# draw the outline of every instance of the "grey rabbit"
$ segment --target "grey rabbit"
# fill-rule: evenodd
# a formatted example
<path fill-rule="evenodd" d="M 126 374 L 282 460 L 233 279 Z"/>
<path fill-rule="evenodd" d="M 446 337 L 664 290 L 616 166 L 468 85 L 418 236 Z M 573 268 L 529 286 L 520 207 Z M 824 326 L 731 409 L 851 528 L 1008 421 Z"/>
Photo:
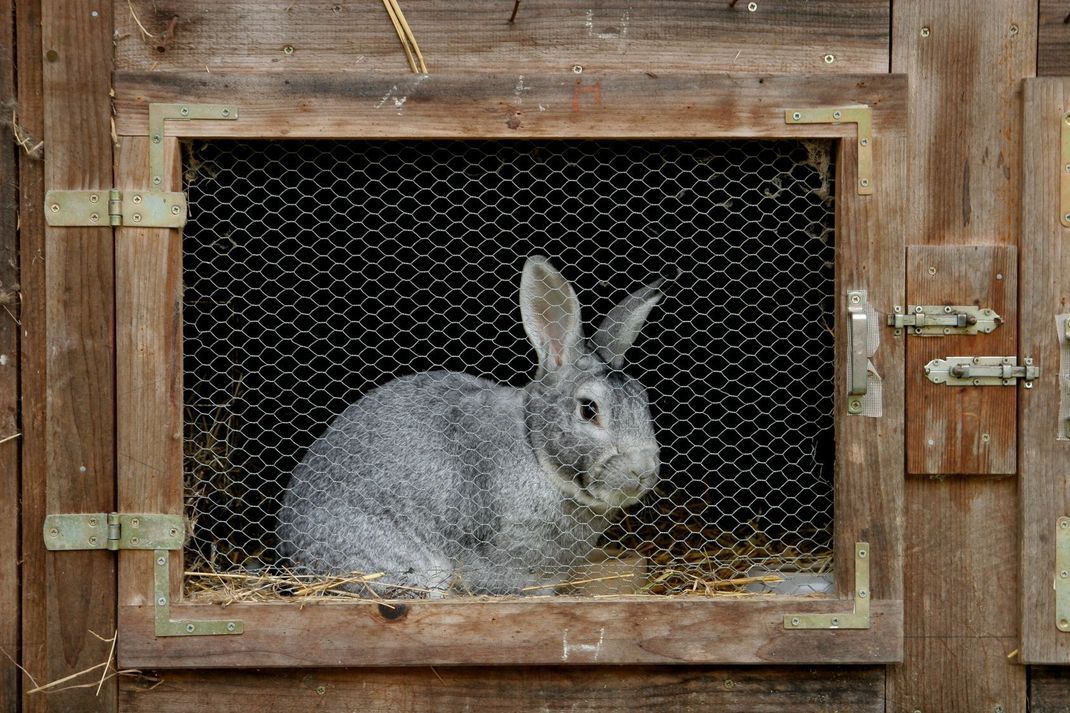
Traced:
<path fill-rule="evenodd" d="M 438 371 L 400 377 L 370 392 L 338 416 L 295 469 L 280 510 L 278 530 L 284 553 L 296 564 L 315 572 L 353 571 L 384 574 L 378 581 L 390 596 L 442 596 L 447 592 L 504 595 L 543 585 L 548 592 L 595 552 L 599 539 L 622 508 L 636 503 L 658 483 L 659 452 L 644 386 L 621 370 L 625 355 L 655 304 L 663 297 L 659 281 L 639 289 L 610 311 L 588 344 L 583 338 L 580 305 L 571 286 L 546 258 L 533 255 L 524 264 L 519 296 L 523 326 L 539 357 L 536 378 L 523 388 L 514 388 L 462 373 Z"/>

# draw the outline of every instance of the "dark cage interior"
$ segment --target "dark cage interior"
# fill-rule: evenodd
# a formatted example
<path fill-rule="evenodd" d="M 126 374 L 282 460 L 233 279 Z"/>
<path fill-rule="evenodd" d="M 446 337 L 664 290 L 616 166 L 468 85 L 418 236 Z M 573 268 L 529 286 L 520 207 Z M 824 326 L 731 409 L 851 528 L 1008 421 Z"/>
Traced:
<path fill-rule="evenodd" d="M 534 376 L 535 355 L 522 326 L 516 296 L 524 259 L 536 253 L 548 256 L 577 289 L 587 331 L 623 296 L 656 276 L 666 277 L 666 297 L 651 315 L 631 353 L 627 371 L 647 386 L 662 461 L 659 486 L 607 533 L 603 545 L 620 556 L 642 554 L 643 574 L 637 593 L 777 591 L 776 571 L 822 576 L 831 570 L 833 427 L 834 144 L 830 141 L 244 142 L 188 143 L 183 150 L 191 216 L 184 235 L 185 478 L 187 513 L 195 525 L 187 556 L 190 568 L 215 572 L 278 572 L 280 564 L 275 518 L 292 470 L 334 417 L 368 391 L 399 376 L 437 369 L 457 370 L 521 388 Z"/>

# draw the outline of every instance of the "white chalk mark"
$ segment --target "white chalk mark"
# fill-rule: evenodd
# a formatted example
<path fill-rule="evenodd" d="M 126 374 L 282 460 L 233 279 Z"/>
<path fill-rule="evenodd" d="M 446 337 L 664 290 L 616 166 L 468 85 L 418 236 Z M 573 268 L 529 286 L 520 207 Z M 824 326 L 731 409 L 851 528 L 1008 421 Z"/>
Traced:
<path fill-rule="evenodd" d="M 399 89 L 399 85 L 392 85 L 375 106 L 376 109 L 381 109 L 389 100 L 399 116 L 403 113 L 403 108 L 410 96 L 429 75 L 418 75 Z"/>
<path fill-rule="evenodd" d="M 564 630 L 562 641 L 562 661 L 566 663 L 574 652 L 588 655 L 594 661 L 598 661 L 603 647 L 605 630 L 604 627 L 600 629 L 598 641 L 594 644 L 570 644 L 568 637 L 568 628 Z"/>
<path fill-rule="evenodd" d="M 593 9 L 588 9 L 585 13 L 585 21 L 584 25 L 586 30 L 587 36 L 590 37 L 593 35 Z"/>

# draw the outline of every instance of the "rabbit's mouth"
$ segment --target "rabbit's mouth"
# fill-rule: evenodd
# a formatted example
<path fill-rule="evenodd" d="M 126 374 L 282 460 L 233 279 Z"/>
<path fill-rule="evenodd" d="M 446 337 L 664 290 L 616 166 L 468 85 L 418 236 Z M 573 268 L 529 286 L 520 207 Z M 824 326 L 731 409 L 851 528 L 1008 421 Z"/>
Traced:
<path fill-rule="evenodd" d="M 644 453 L 637 457 L 629 457 L 621 455 L 613 455 L 595 464 L 585 476 L 586 483 L 581 483 L 582 489 L 605 509 L 618 509 L 628 507 L 639 502 L 644 495 L 654 488 L 657 476 L 656 455 L 649 457 Z"/>

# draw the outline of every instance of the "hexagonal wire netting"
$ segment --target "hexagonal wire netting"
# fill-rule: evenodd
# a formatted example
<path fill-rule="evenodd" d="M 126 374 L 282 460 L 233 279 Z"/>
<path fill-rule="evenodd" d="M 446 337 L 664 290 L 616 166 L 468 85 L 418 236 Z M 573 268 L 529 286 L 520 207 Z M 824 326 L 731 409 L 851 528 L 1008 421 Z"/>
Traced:
<path fill-rule="evenodd" d="M 592 142 L 218 142 L 191 143 L 183 148 L 191 216 L 184 235 L 185 508 L 194 525 L 186 566 L 198 571 L 247 573 L 256 588 L 287 594 L 325 591 L 332 577 L 358 571 L 342 588 L 372 597 L 606 591 L 656 594 L 823 590 L 831 572 L 833 432 L 833 143 L 820 141 Z M 366 394 L 400 377 L 436 370 L 458 371 L 519 390 L 534 381 L 537 357 L 522 323 L 517 293 L 526 256 L 545 255 L 577 292 L 587 337 L 615 303 L 660 275 L 665 298 L 651 311 L 623 370 L 645 386 L 661 461 L 654 490 L 605 521 L 563 494 L 594 476 L 533 474 L 515 449 L 533 448 L 519 406 L 502 393 L 460 404 L 474 382 L 403 388 L 346 412 Z M 642 408 L 622 405 L 598 392 L 604 414 L 620 428 Z M 211 591 L 211 578 L 192 577 L 187 592 Z M 577 411 L 560 431 L 575 436 L 584 415 Z M 597 380 L 627 383 L 596 362 Z"/>

